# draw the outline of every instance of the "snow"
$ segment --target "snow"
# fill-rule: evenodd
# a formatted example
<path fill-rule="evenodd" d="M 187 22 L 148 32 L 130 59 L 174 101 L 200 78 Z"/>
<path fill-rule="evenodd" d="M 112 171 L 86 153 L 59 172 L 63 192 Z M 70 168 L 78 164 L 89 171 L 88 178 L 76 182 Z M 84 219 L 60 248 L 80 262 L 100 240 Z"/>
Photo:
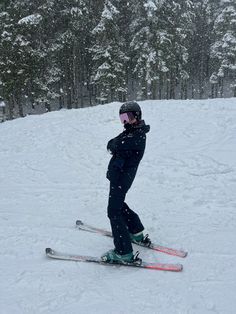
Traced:
<path fill-rule="evenodd" d="M 114 16 L 120 12 L 116 9 L 116 7 L 112 5 L 112 3 L 108 0 L 105 3 L 103 11 L 101 15 L 101 19 L 97 26 L 92 30 L 92 34 L 100 33 L 101 32 L 105 31 L 106 28 L 105 27 L 106 22 L 110 20 L 110 21 L 113 20 Z"/>
<path fill-rule="evenodd" d="M 116 9 L 115 5 L 114 7 L 110 1 L 106 1 L 104 9 L 101 16 L 102 18 L 103 19 L 112 20 L 115 14 L 117 14 L 120 12 Z"/>
<path fill-rule="evenodd" d="M 18 23 L 20 25 L 27 24 L 31 25 L 35 25 L 39 24 L 42 20 L 42 16 L 40 14 L 36 13 L 37 14 L 33 14 L 25 17 L 19 20 Z"/>
<path fill-rule="evenodd" d="M 6 105 L 4 101 L 2 100 L 0 100 L 0 107 L 5 107 Z"/>
<path fill-rule="evenodd" d="M 156 11 L 157 10 L 157 6 L 153 1 L 149 0 L 148 0 L 146 4 L 144 4 L 144 6 L 148 13 L 148 17 L 152 17 L 153 13 L 153 11 Z"/>
<path fill-rule="evenodd" d="M 64 314 L 86 313 L 109 314 L 148 313 L 234 314 L 236 307 L 236 218 L 235 214 L 236 200 L 236 99 L 225 99 L 190 101 L 140 101 L 146 123 L 151 124 L 151 131 L 147 135 L 147 148 L 134 183 L 127 197 L 128 204 L 138 212 L 151 238 L 161 244 L 189 250 L 188 258 L 183 259 L 139 248 L 143 260 L 165 262 L 181 262 L 184 267 L 183 273 L 173 273 L 117 267 L 106 267 L 98 265 L 50 260 L 45 257 L 44 251 L 47 246 L 60 251 L 98 256 L 113 247 L 111 239 L 80 231 L 75 228 L 75 221 L 79 219 L 109 229 L 109 222 L 106 216 L 108 185 L 105 174 L 110 155 L 106 151 L 107 141 L 118 134 L 121 130 L 118 114 L 120 104 L 116 103 L 84 109 L 54 112 L 39 116 L 31 116 L 0 124 L 0 207 L 0 238 L 1 256 L 0 263 L 1 275 L 0 288 L 1 292 L 0 307 L 3 314 L 51 313 Z"/>

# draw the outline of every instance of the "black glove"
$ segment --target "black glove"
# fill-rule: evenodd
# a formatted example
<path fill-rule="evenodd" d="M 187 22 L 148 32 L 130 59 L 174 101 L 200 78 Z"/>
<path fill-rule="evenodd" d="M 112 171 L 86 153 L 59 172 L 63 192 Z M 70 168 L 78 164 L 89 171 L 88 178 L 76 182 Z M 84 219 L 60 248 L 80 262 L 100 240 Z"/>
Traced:
<path fill-rule="evenodd" d="M 109 152 L 110 153 L 113 155 L 115 152 L 115 142 L 114 144 L 115 140 L 116 139 L 112 139 L 108 142 L 107 147 L 107 149 Z"/>

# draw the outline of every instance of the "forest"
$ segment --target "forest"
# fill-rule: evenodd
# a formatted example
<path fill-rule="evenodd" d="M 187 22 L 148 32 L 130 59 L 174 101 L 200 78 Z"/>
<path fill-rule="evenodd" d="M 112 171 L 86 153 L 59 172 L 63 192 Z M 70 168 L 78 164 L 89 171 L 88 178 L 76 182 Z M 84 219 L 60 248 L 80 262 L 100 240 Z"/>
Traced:
<path fill-rule="evenodd" d="M 0 0 L 0 105 L 0 122 L 22 116 L 65 108 L 70 109 L 90 106 L 116 101 L 155 99 L 197 99 L 223 97 L 236 97 L 236 4 L 235 0 L 98 0 Z"/>

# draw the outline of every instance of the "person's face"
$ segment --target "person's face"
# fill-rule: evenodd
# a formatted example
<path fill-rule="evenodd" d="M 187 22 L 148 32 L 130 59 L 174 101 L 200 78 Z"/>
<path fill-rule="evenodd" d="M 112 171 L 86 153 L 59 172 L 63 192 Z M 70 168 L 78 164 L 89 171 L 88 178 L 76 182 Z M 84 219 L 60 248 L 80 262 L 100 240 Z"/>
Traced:
<path fill-rule="evenodd" d="M 136 119 L 134 116 L 135 115 L 131 112 L 126 112 L 128 113 L 124 113 L 120 114 L 120 119 L 122 124 L 132 124 L 136 123 L 137 120 Z"/>

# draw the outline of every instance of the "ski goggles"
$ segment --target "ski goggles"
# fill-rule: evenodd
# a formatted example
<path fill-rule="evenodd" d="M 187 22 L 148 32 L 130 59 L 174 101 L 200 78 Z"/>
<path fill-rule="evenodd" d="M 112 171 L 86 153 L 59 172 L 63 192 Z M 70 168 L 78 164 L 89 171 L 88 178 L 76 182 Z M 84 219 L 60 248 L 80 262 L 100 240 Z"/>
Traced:
<path fill-rule="evenodd" d="M 120 117 L 121 122 L 122 124 L 129 123 L 135 119 L 135 117 L 133 113 L 131 112 L 126 112 L 128 113 L 123 113 L 119 115 Z"/>

